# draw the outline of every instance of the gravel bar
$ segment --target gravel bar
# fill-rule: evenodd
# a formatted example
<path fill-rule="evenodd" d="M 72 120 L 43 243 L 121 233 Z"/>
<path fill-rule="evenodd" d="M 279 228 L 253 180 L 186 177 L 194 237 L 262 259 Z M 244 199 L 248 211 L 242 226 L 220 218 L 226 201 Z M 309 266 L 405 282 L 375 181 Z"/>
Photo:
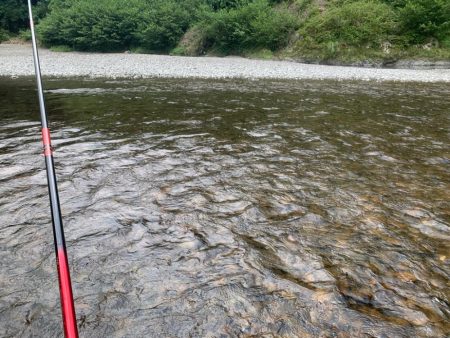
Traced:
<path fill-rule="evenodd" d="M 405 69 L 388 69 L 333 66 L 306 64 L 287 61 L 277 61 L 255 60 L 236 57 L 183 57 L 159 55 L 120 53 L 85 53 L 73 52 L 65 53 L 53 52 L 47 49 L 40 49 L 41 67 L 43 76 L 56 77 L 121 78 L 150 78 L 154 77 L 175 78 L 216 78 L 281 79 L 321 79 L 344 80 L 394 81 L 407 82 L 450 82 L 450 69 L 419 70 Z M 0 44 L 0 76 L 17 77 L 34 75 L 31 45 Z"/>

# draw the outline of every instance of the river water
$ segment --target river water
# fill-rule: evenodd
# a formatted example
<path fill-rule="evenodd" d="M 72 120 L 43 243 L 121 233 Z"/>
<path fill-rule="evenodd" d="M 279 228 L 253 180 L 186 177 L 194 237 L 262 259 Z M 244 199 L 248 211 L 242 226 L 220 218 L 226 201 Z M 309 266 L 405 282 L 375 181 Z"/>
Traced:
<path fill-rule="evenodd" d="M 449 150 L 450 88 L 448 84 L 411 84 L 365 82 L 210 80 L 73 80 L 47 80 L 46 93 L 55 150 L 55 159 L 80 333 L 81 337 L 444 337 L 450 334 L 450 230 L 450 154 Z M 41 142 L 34 79 L 2 79 L 0 85 L 0 337 L 61 337 L 59 297 Z"/>

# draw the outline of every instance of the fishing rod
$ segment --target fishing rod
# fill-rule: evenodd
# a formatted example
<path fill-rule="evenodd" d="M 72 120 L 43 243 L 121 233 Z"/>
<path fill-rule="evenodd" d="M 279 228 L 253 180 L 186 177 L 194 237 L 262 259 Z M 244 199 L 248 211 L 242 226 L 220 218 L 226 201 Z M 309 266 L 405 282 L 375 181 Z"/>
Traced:
<path fill-rule="evenodd" d="M 50 201 L 53 231 L 57 265 L 59 282 L 61 305 L 65 337 L 70 338 L 77 338 L 78 334 L 72 288 L 68 261 L 61 212 L 54 165 L 52 146 L 45 105 L 38 51 L 36 41 L 33 18 L 31 0 L 28 0 L 28 8 L 32 41 L 33 55 L 39 101 L 41 119 L 42 137 L 46 167 L 48 187 Z"/>

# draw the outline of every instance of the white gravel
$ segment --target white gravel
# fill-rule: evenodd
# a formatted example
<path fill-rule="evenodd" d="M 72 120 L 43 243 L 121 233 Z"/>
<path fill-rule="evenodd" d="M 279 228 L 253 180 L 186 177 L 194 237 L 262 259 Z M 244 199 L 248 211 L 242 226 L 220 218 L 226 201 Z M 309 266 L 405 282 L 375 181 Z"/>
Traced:
<path fill-rule="evenodd" d="M 450 69 L 422 70 L 400 69 L 384 69 L 315 65 L 284 61 L 275 61 L 253 60 L 236 57 L 219 58 L 215 57 L 183 57 L 156 55 L 132 54 L 119 53 L 109 54 L 71 52 L 67 53 L 60 53 L 40 48 L 41 67 L 43 76 L 60 77 L 122 78 L 147 78 L 156 77 L 179 78 L 203 78 L 298 79 L 368 80 L 380 81 L 425 82 L 450 82 Z M 0 44 L 0 76 L 14 77 L 34 75 L 31 45 Z"/>

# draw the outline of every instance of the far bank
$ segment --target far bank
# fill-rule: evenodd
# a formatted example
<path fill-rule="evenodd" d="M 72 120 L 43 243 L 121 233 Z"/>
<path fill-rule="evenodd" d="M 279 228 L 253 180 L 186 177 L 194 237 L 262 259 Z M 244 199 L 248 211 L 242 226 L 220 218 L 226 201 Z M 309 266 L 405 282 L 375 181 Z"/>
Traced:
<path fill-rule="evenodd" d="M 450 69 L 394 69 L 333 66 L 310 64 L 288 61 L 260 60 L 237 57 L 186 57 L 162 55 L 122 53 L 106 53 L 56 52 L 46 49 L 40 49 L 42 72 L 44 76 L 55 77 L 120 78 L 150 78 L 155 77 L 178 78 L 212 78 L 283 79 L 305 80 L 310 79 L 382 81 L 417 82 L 443 82 L 450 83 Z M 0 44 L 0 76 L 12 77 L 29 76 L 34 76 L 31 47 L 27 45 Z"/>

